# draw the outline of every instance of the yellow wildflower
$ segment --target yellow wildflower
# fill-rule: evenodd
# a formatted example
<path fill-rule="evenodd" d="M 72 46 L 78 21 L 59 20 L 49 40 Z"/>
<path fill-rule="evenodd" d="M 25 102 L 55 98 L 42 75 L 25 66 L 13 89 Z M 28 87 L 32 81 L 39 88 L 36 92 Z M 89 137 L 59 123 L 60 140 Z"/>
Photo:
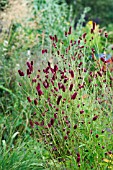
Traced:
<path fill-rule="evenodd" d="M 93 25 L 93 21 L 90 21 L 86 24 L 92 26 Z"/>

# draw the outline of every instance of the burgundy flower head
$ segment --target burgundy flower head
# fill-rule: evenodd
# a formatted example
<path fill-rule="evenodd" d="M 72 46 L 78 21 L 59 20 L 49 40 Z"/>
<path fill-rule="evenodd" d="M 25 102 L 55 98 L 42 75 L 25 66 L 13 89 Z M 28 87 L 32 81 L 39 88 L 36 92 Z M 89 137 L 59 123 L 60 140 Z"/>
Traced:
<path fill-rule="evenodd" d="M 48 72 L 49 74 L 49 71 L 50 67 L 48 66 L 47 68 L 43 69 L 43 72 L 47 74 Z"/>
<path fill-rule="evenodd" d="M 23 72 L 20 70 L 18 70 L 18 72 L 20 76 L 24 76 L 24 72 Z"/>
<path fill-rule="evenodd" d="M 82 110 L 81 109 L 80 114 L 83 114 L 84 112 L 84 110 Z"/>
<path fill-rule="evenodd" d="M 36 88 L 37 91 L 39 96 L 43 95 L 43 93 L 41 89 L 40 88 L 40 84 L 39 82 Z"/>
<path fill-rule="evenodd" d="M 47 89 L 49 86 L 49 84 L 47 80 L 46 79 L 43 83 L 44 87 Z"/>
<path fill-rule="evenodd" d="M 71 92 L 73 88 L 73 84 L 71 82 L 69 89 Z"/>
<path fill-rule="evenodd" d="M 72 32 L 72 27 L 70 25 L 68 34 L 70 35 Z"/>
<path fill-rule="evenodd" d="M 77 92 L 75 92 L 71 97 L 72 101 L 73 100 L 76 98 L 77 94 Z"/>
<path fill-rule="evenodd" d="M 31 101 L 30 97 L 27 97 L 28 102 L 32 102 Z"/>
<path fill-rule="evenodd" d="M 98 116 L 99 115 L 95 115 L 92 120 L 94 121 L 97 120 Z"/>
<path fill-rule="evenodd" d="M 57 69 L 58 71 L 58 66 L 56 65 L 54 65 L 54 71 L 56 74 Z"/>
<path fill-rule="evenodd" d="M 34 104 L 37 105 L 38 103 L 37 99 L 34 99 Z"/>
<path fill-rule="evenodd" d="M 33 128 L 34 126 L 34 124 L 32 120 L 29 121 L 31 127 Z"/>
<path fill-rule="evenodd" d="M 42 52 L 42 54 L 47 53 L 47 49 L 43 49 Z"/>
<path fill-rule="evenodd" d="M 57 105 L 61 104 L 60 103 L 60 101 L 62 97 L 63 96 L 59 95 L 57 101 Z"/>
<path fill-rule="evenodd" d="M 88 33 L 85 33 L 81 36 L 84 38 L 85 40 L 85 38 L 87 34 Z"/>
<path fill-rule="evenodd" d="M 57 36 L 55 34 L 54 37 L 57 44 L 58 41 Z"/>
<path fill-rule="evenodd" d="M 73 70 L 69 70 L 69 74 L 70 73 L 72 78 L 74 78 L 74 71 Z"/>
<path fill-rule="evenodd" d="M 26 63 L 28 67 L 29 73 L 32 73 L 33 71 L 33 61 L 29 62 Z"/>
<path fill-rule="evenodd" d="M 54 124 L 54 118 L 51 118 L 50 122 L 51 126 Z"/>
<path fill-rule="evenodd" d="M 36 88 L 38 92 L 40 89 L 40 83 L 39 82 Z"/>

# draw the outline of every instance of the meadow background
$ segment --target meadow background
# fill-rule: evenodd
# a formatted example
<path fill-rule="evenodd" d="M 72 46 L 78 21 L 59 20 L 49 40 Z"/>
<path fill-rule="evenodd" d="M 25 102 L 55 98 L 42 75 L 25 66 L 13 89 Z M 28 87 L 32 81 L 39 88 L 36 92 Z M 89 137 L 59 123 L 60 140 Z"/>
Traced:
<path fill-rule="evenodd" d="M 55 169 L 68 170 L 88 170 L 92 169 L 97 170 L 104 170 L 113 169 L 113 11 L 113 0 L 96 1 L 82 0 L 0 0 L 0 170 L 51 170 Z"/>

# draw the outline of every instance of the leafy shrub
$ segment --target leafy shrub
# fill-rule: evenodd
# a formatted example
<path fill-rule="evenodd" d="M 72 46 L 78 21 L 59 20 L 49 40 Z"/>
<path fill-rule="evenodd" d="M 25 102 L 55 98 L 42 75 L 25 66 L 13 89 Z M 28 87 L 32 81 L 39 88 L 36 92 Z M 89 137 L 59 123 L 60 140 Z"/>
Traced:
<path fill-rule="evenodd" d="M 96 21 L 102 26 L 100 27 L 106 26 L 111 23 L 113 22 L 113 12 L 112 14 L 113 6 L 113 1 L 111 0 L 102 1 L 100 0 L 96 1 L 82 0 L 78 0 L 74 1 L 75 0 L 71 1 L 76 3 L 73 3 L 73 12 L 76 16 L 78 18 L 81 14 L 84 8 L 86 7 L 90 7 L 91 9 L 90 14 L 89 12 L 86 16 L 86 20 L 88 21 L 91 20 Z"/>

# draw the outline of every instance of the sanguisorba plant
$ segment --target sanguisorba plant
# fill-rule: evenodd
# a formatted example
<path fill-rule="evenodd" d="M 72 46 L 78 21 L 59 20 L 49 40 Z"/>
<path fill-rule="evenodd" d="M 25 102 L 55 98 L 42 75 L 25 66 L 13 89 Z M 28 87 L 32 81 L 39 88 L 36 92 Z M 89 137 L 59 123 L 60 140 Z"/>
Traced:
<path fill-rule="evenodd" d="M 32 131 L 31 136 L 35 131 L 35 136 L 40 142 L 44 142 L 46 148 L 50 153 L 52 159 L 57 160 L 64 163 L 66 166 L 70 166 L 71 169 L 95 169 L 102 168 L 102 164 L 100 164 L 105 156 L 105 153 L 113 150 L 113 146 L 112 143 L 113 139 L 112 130 L 112 106 L 110 102 L 112 102 L 112 97 L 113 78 L 107 67 L 108 63 L 109 64 L 106 58 L 97 59 L 95 56 L 95 49 L 87 46 L 87 34 L 85 33 L 75 41 L 69 40 L 72 33 L 72 28 L 70 27 L 68 31 L 64 33 L 64 35 L 68 45 L 66 46 L 62 41 L 58 39 L 57 35 L 50 35 L 51 49 L 42 49 L 42 55 L 48 55 L 48 61 L 43 69 L 36 68 L 36 71 L 34 68 L 35 63 L 32 61 L 27 61 L 27 71 L 23 70 L 17 70 L 20 76 L 25 79 L 26 85 L 20 82 L 19 84 L 26 96 L 26 99 L 29 103 L 33 112 L 30 120 L 29 121 Z M 94 34 L 95 24 L 94 22 L 91 29 L 92 38 Z M 89 56 L 91 56 L 90 60 L 93 64 L 93 71 L 90 67 L 89 62 Z M 25 87 L 29 85 L 29 90 Z M 107 32 L 104 37 L 107 38 Z M 99 32 L 97 36 L 101 36 Z M 65 164 L 70 161 L 70 164 Z M 93 38 L 91 40 L 89 41 L 93 41 Z"/>

